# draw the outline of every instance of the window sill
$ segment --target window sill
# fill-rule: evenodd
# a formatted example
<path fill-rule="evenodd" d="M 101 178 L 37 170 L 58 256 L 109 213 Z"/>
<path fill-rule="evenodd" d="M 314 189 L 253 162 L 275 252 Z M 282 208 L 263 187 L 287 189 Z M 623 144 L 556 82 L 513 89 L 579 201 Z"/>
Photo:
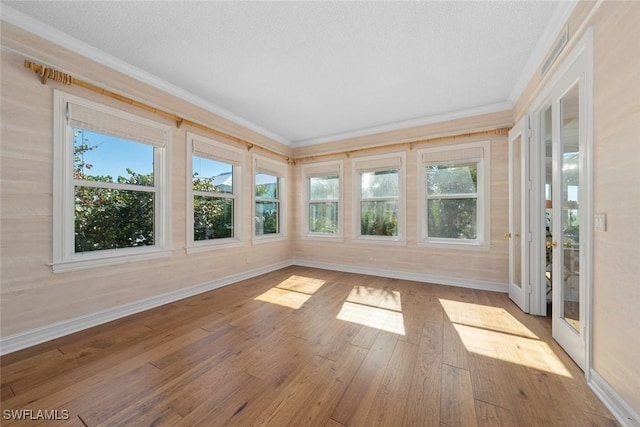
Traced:
<path fill-rule="evenodd" d="M 483 244 L 479 243 L 455 242 L 441 241 L 429 241 L 421 240 L 423 241 L 418 241 L 417 245 L 418 247 L 451 250 L 487 251 L 490 251 L 491 247 L 490 244 L 484 243 Z"/>
<path fill-rule="evenodd" d="M 212 239 L 213 240 L 195 242 L 191 245 L 185 248 L 186 254 L 193 254 L 210 251 L 239 247 L 243 245 L 243 241 L 233 238 L 235 239 L 222 239 L 218 240 Z"/>
<path fill-rule="evenodd" d="M 381 236 L 355 236 L 352 241 L 353 243 L 362 244 L 378 244 L 385 245 L 402 246 L 406 246 L 406 240 L 398 238 L 385 238 Z"/>
<path fill-rule="evenodd" d="M 254 236 L 252 242 L 254 245 L 259 244 L 270 243 L 280 241 L 285 241 L 287 240 L 287 236 L 283 234 L 275 234 L 271 235 L 266 235 Z"/>
<path fill-rule="evenodd" d="M 305 234 L 301 236 L 302 241 L 303 240 L 317 241 L 332 242 L 341 242 L 344 240 L 343 239 L 342 235 L 319 234 Z"/>
<path fill-rule="evenodd" d="M 83 270 L 122 264 L 168 257 L 172 255 L 172 250 L 149 250 L 142 252 L 114 255 L 85 257 L 81 255 L 75 257 L 76 258 L 51 264 L 52 268 L 54 274 Z"/>

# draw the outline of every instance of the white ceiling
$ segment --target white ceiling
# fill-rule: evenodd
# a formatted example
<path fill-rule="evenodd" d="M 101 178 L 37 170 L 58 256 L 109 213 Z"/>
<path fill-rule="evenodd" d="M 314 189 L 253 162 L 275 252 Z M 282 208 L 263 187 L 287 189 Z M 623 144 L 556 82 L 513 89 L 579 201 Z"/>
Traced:
<path fill-rule="evenodd" d="M 79 1 L 2 1 L 2 19 L 49 38 L 160 87 L 287 144 L 301 146 L 379 131 L 511 108 L 570 10 L 566 1 L 515 1 L 345 2 Z"/>

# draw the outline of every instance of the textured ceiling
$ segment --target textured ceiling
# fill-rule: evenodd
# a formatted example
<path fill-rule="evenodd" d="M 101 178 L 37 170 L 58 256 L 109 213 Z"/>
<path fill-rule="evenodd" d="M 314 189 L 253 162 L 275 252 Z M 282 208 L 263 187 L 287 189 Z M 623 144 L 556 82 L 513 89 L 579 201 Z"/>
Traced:
<path fill-rule="evenodd" d="M 548 1 L 402 2 L 152 2 L 147 1 L 65 2 L 3 1 L 3 14 L 10 7 L 118 59 L 131 66 L 141 69 L 178 89 L 196 97 L 228 117 L 241 117 L 243 123 L 285 143 L 304 145 L 334 139 L 347 135 L 428 122 L 437 118 L 509 108 L 527 76 L 527 65 L 557 12 L 561 3 Z"/>

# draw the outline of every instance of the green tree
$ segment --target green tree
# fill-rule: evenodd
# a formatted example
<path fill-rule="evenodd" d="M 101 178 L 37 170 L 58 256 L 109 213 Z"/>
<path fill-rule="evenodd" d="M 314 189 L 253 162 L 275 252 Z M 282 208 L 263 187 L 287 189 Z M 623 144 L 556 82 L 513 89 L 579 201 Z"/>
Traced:
<path fill-rule="evenodd" d="M 234 208 L 233 199 L 220 197 L 195 195 L 193 203 L 194 221 L 194 241 L 233 237 L 233 214 Z M 214 193 L 222 193 L 221 188 L 213 184 L 213 178 L 199 178 L 197 173 L 193 173 L 193 190 Z"/>
<path fill-rule="evenodd" d="M 428 233 L 430 237 L 472 239 L 477 238 L 476 220 L 477 198 L 473 197 L 447 198 L 438 198 L 433 196 L 477 194 L 477 167 L 474 163 L 469 165 L 437 165 L 427 167 L 427 190 L 430 197 L 428 201 Z"/>
<path fill-rule="evenodd" d="M 77 185 L 75 189 L 75 251 L 80 252 L 154 245 L 154 193 L 145 191 L 139 191 L 81 186 Z M 127 169 L 129 177 L 118 177 L 117 183 L 146 186 L 153 181 L 153 174 L 141 175 Z M 112 176 L 93 176 L 86 180 L 95 181 L 112 182 Z"/>
<path fill-rule="evenodd" d="M 75 252 L 82 252 L 154 245 L 154 192 L 75 185 Z M 91 145 L 80 130 L 74 133 L 73 171 L 74 179 L 78 180 L 98 182 L 114 182 L 112 175 L 92 175 L 87 173 L 93 166 L 84 161 L 84 153 L 98 149 L 98 145 Z M 127 168 L 127 177 L 118 176 L 115 183 L 144 187 L 153 186 L 154 178 L 152 172 L 148 174 L 139 174 Z"/>

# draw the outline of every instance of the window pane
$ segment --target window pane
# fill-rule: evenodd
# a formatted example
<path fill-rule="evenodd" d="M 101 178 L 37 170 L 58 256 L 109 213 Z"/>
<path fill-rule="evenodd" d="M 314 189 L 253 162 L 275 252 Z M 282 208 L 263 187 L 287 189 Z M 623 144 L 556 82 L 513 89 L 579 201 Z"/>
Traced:
<path fill-rule="evenodd" d="M 154 147 L 149 145 L 93 132 L 74 127 L 74 178 L 84 180 L 121 183 L 148 186 L 154 186 L 153 174 Z"/>
<path fill-rule="evenodd" d="M 339 178 L 336 176 L 329 177 L 309 177 L 310 193 L 310 200 L 337 200 L 339 197 Z"/>
<path fill-rule="evenodd" d="M 361 202 L 361 235 L 393 236 L 397 235 L 397 201 L 372 201 L 370 202 Z"/>
<path fill-rule="evenodd" d="M 338 202 L 333 202 L 331 203 L 310 203 L 309 208 L 309 231 L 313 233 L 321 233 L 336 234 L 338 230 Z"/>
<path fill-rule="evenodd" d="M 194 196 L 194 241 L 233 237 L 233 219 L 234 203 L 233 199 L 225 198 L 218 198 L 198 196 Z"/>
<path fill-rule="evenodd" d="M 257 201 L 255 206 L 256 210 L 255 217 L 255 231 L 256 235 L 274 234 L 278 234 L 279 230 L 279 202 L 261 202 Z"/>
<path fill-rule="evenodd" d="M 426 169 L 427 191 L 429 195 L 452 194 L 473 194 L 477 193 L 477 164 L 471 164 L 467 165 L 446 165 L 428 166 Z"/>
<path fill-rule="evenodd" d="M 361 180 L 362 198 L 391 197 L 398 197 L 398 170 L 390 170 L 388 171 L 368 172 L 362 173 Z"/>
<path fill-rule="evenodd" d="M 278 177 L 262 173 L 257 173 L 255 176 L 255 195 L 257 198 L 276 199 L 279 197 L 278 181 L 279 179 Z"/>
<path fill-rule="evenodd" d="M 192 156 L 193 190 L 233 194 L 233 166 L 230 164 L 196 156 Z"/>
<path fill-rule="evenodd" d="M 437 238 L 468 239 L 477 239 L 476 216 L 477 199 L 473 198 L 468 199 L 434 199 L 428 200 L 427 206 L 428 212 L 428 237 Z"/>
<path fill-rule="evenodd" d="M 120 190 L 77 186 L 75 190 L 75 253 L 112 249 L 154 245 L 154 193 L 143 191 Z"/>

